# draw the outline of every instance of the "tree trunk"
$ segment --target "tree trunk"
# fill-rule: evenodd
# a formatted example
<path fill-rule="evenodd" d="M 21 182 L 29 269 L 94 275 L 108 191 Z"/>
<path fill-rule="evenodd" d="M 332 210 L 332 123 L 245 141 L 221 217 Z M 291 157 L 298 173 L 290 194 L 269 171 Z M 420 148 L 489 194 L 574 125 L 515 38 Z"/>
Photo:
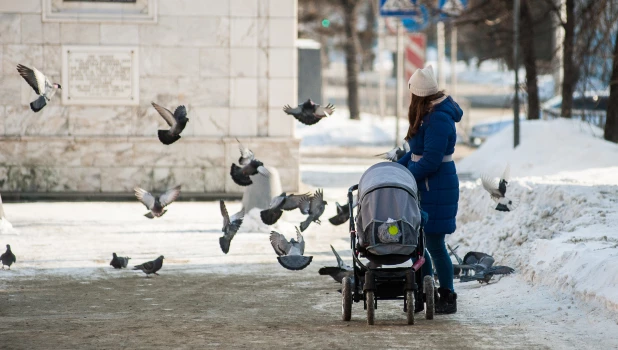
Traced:
<path fill-rule="evenodd" d="M 618 34 L 615 39 L 613 58 L 613 64 L 610 82 L 610 93 L 607 110 L 606 122 L 604 132 L 604 139 L 618 144 Z"/>
<path fill-rule="evenodd" d="M 375 55 L 372 49 L 374 43 L 377 38 L 377 21 L 378 3 L 374 0 L 369 0 L 368 8 L 366 16 L 367 23 L 368 39 L 368 46 L 365 51 L 363 60 L 364 70 L 369 71 L 373 70 L 373 67 L 375 59 Z"/>
<path fill-rule="evenodd" d="M 348 97 L 347 101 L 351 119 L 360 119 L 359 105 L 358 82 L 359 65 L 358 60 L 358 53 L 359 41 L 356 29 L 357 29 L 357 12 L 356 10 L 359 0 L 340 0 L 344 14 L 344 23 L 346 40 L 345 45 L 346 67 Z"/>
<path fill-rule="evenodd" d="M 566 0 L 566 13 L 565 34 L 563 46 L 563 71 L 562 94 L 561 116 L 565 118 L 571 118 L 572 114 L 573 94 L 576 81 L 576 68 L 574 65 L 574 46 L 575 36 L 574 32 L 575 26 L 575 16 L 574 12 L 575 8 L 575 0 Z"/>
<path fill-rule="evenodd" d="M 520 31 L 521 29 L 520 44 L 522 49 L 524 65 L 526 70 L 526 86 L 528 98 L 528 119 L 539 119 L 539 111 L 540 107 L 538 91 L 537 78 L 536 57 L 534 49 L 534 38 L 533 19 L 530 7 L 527 0 L 521 0 L 521 12 Z"/>

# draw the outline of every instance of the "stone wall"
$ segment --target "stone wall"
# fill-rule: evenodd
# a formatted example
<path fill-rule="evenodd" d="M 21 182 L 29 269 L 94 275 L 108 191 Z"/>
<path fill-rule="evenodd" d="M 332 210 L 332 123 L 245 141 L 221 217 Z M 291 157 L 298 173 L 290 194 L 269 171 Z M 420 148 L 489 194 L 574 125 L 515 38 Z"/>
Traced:
<path fill-rule="evenodd" d="M 103 18 L 95 12 L 92 16 L 72 15 L 71 8 L 63 9 L 61 0 L 0 1 L 0 136 L 0 190 L 4 192 L 128 192 L 136 185 L 160 191 L 176 183 L 182 184 L 184 191 L 200 193 L 240 193 L 243 189 L 230 181 L 229 168 L 239 157 L 237 138 L 251 148 L 264 163 L 278 168 L 284 191 L 297 191 L 299 183 L 299 140 L 294 138 L 294 118 L 283 113 L 281 106 L 297 104 L 296 0 L 138 0 L 136 6 L 145 6 L 143 19 L 130 15 Z M 136 47 L 139 54 L 139 105 L 64 105 L 59 94 L 39 113 L 32 112 L 28 105 L 36 97 L 31 88 L 17 73 L 16 65 L 20 63 L 40 70 L 55 82 L 61 82 L 63 66 L 62 48 L 71 45 Z M 150 105 L 151 100 L 171 110 L 181 103 L 187 106 L 190 120 L 180 140 L 170 146 L 161 145 L 157 137 L 157 129 L 167 128 L 163 120 Z M 71 6 L 94 6 L 88 3 L 71 2 Z"/>

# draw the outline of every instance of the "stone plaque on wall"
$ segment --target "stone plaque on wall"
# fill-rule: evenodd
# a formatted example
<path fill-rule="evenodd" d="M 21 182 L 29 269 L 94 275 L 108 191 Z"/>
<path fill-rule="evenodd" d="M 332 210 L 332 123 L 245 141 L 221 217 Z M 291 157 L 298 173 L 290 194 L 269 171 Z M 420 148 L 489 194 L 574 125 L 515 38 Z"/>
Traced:
<path fill-rule="evenodd" d="M 63 46 L 62 55 L 62 99 L 64 105 L 139 105 L 139 60 L 137 47 L 91 46 Z"/>

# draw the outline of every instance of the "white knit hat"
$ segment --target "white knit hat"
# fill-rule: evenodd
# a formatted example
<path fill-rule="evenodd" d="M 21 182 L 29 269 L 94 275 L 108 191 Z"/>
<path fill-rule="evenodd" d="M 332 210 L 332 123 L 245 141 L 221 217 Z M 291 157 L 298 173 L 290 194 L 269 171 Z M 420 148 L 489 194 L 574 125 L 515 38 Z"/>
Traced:
<path fill-rule="evenodd" d="M 438 88 L 438 84 L 434 75 L 432 66 L 429 65 L 425 68 L 421 69 L 417 69 L 414 73 L 410 78 L 408 82 L 408 86 L 411 93 L 417 96 L 422 97 L 429 96 L 435 94 L 439 91 Z"/>

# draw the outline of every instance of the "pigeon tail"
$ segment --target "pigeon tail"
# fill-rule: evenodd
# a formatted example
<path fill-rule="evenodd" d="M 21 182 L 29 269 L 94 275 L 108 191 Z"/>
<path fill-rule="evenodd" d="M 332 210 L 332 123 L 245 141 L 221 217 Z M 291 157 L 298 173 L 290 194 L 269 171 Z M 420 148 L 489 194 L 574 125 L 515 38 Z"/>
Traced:
<path fill-rule="evenodd" d="M 274 210 L 268 209 L 260 212 L 260 215 L 262 220 L 264 224 L 268 225 L 272 225 L 276 223 L 279 219 L 282 216 L 283 212 L 282 210 Z"/>
<path fill-rule="evenodd" d="M 46 100 L 44 96 L 39 96 L 36 100 L 30 103 L 30 106 L 33 112 L 39 112 L 42 108 L 46 106 Z"/>
<path fill-rule="evenodd" d="M 308 266 L 311 262 L 313 257 L 311 256 L 294 255 L 290 256 L 285 256 L 277 257 L 278 261 L 279 261 L 280 265 L 289 270 L 301 270 Z"/>
<path fill-rule="evenodd" d="M 231 240 L 229 240 L 224 237 L 220 237 L 219 239 L 219 243 L 223 253 L 227 254 L 229 251 Z"/>
<path fill-rule="evenodd" d="M 312 221 L 312 218 L 310 217 L 308 217 L 305 221 L 300 224 L 300 228 L 301 232 L 304 232 L 308 227 Z"/>
<path fill-rule="evenodd" d="M 144 216 L 150 219 L 154 219 L 154 214 L 151 212 L 147 212 L 149 213 L 144 214 Z"/>
<path fill-rule="evenodd" d="M 336 215 L 328 219 L 331 224 L 337 226 L 342 224 L 348 221 L 349 217 L 349 215 Z"/>
<path fill-rule="evenodd" d="M 179 135 L 174 135 L 169 132 L 169 130 L 158 130 L 158 137 L 161 142 L 166 145 L 169 145 L 175 142 L 182 137 Z"/>

